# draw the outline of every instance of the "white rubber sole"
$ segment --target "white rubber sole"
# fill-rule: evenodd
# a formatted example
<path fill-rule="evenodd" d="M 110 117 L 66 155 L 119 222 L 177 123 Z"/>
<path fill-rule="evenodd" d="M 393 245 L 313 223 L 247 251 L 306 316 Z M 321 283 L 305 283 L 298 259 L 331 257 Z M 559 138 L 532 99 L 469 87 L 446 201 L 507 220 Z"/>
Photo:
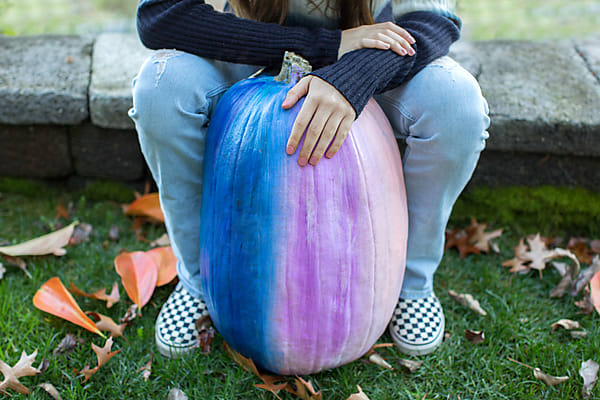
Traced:
<path fill-rule="evenodd" d="M 424 344 L 419 345 L 415 345 L 407 343 L 399 338 L 393 330 L 391 323 L 388 327 L 388 330 L 395 344 L 399 349 L 403 353 L 409 355 L 415 356 L 422 355 L 426 355 L 431 353 L 435 351 L 443 341 L 444 336 L 445 322 L 445 318 L 442 313 L 441 328 L 439 332 L 437 337 L 431 342 Z"/>

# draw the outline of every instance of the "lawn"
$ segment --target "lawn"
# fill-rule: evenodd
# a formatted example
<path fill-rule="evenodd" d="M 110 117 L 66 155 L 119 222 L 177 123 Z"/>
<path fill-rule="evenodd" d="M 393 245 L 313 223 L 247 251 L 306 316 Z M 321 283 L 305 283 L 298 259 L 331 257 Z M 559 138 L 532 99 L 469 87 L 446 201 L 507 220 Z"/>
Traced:
<path fill-rule="evenodd" d="M 65 285 L 71 282 L 87 292 L 110 286 L 120 278 L 114 271 L 113 260 L 120 250 L 147 250 L 150 244 L 137 241 L 132 229 L 133 220 L 123 215 L 119 204 L 133 199 L 132 192 L 112 184 L 69 192 L 33 183 L 0 179 L 0 241 L 15 243 L 46 233 L 60 221 L 55 215 L 58 202 L 74 204 L 67 222 L 75 219 L 92 225 L 94 229 L 89 242 L 69 247 L 66 256 L 27 257 L 30 280 L 17 268 L 8 266 L 4 278 L 0 280 L 0 359 L 13 366 L 23 350 L 30 353 L 38 349 L 36 364 L 44 357 L 51 363 L 44 375 L 20 378 L 32 390 L 31 399 L 45 399 L 49 396 L 35 385 L 45 382 L 54 384 L 64 399 L 166 399 L 170 388 L 179 387 L 192 399 L 275 399 L 272 395 L 253 387 L 259 380 L 235 364 L 223 351 L 222 341 L 217 333 L 210 353 L 206 355 L 198 351 L 188 358 L 172 361 L 158 355 L 153 340 L 153 324 L 161 305 L 172 290 L 172 286 L 158 288 L 149 304 L 144 307 L 143 316 L 125 330 L 126 341 L 118 337 L 113 348 L 123 350 L 86 383 L 73 369 L 80 370 L 87 364 L 95 365 L 96 359 L 90 347 L 91 343 L 104 344 L 101 338 L 78 327 L 34 308 L 31 297 L 48 278 L 58 275 Z M 340 368 L 307 377 L 322 391 L 324 399 L 346 399 L 360 385 L 370 399 L 553 399 L 581 398 L 582 381 L 578 373 L 581 362 L 591 358 L 600 361 L 600 315 L 579 315 L 572 298 L 550 299 L 547 292 L 560 280 L 558 274 L 548 268 L 542 280 L 534 273 L 512 277 L 500 264 L 513 256 L 512 249 L 522 235 L 537 232 L 531 221 L 526 225 L 493 223 L 490 228 L 505 228 L 505 233 L 498 241 L 501 251 L 499 255 L 470 255 L 461 260 L 455 250 L 448 250 L 436 275 L 435 288 L 445 309 L 448 337 L 439 350 L 430 355 L 417 358 L 425 363 L 412 375 L 398 366 L 397 359 L 404 358 L 396 349 L 384 349 L 380 352 L 396 368 L 393 372 L 360 360 Z M 121 287 L 122 301 L 109 310 L 100 301 L 78 297 L 77 301 L 84 310 L 94 310 L 117 319 L 123 315 L 130 303 Z M 562 318 L 577 319 L 589 334 L 578 341 L 562 331 L 552 333 L 551 324 Z M 475 314 L 449 298 L 448 288 L 460 293 L 471 293 L 488 313 L 486 317 Z M 569 376 L 569 381 L 549 388 L 533 377 L 532 371 L 510 361 L 510 357 L 556 376 Z M 75 334 L 86 342 L 68 357 L 52 355 L 53 350 L 67 333 Z M 476 346 L 464 338 L 465 329 L 485 330 L 485 342 Z M 160 225 L 146 225 L 143 232 L 148 239 L 155 239 L 165 231 Z M 151 358 L 150 354 L 155 354 L 150 378 L 145 382 L 139 369 Z M 113 224 L 120 228 L 119 241 L 109 240 L 108 233 Z M 589 235 L 594 228 L 581 226 L 581 235 Z M 452 224 L 462 221 L 464 216 L 454 215 Z M 379 342 L 391 342 L 387 332 Z M 554 226 L 552 234 L 561 233 L 560 226 Z M 472 215 L 481 219 L 490 215 Z M 292 399 L 286 392 L 281 398 Z M 14 395 L 17 400 L 26 396 Z"/>
<path fill-rule="evenodd" d="M 504 39 L 548 40 L 578 37 L 600 32 L 600 3 L 596 0 L 457 0 L 457 11 L 464 23 L 463 37 L 469 40 Z M 63 33 L 96 34 L 106 31 L 134 32 L 135 26 L 133 18 L 138 0 L 0 0 L 0 33 L 15 34 Z M 218 5 L 222 4 L 224 0 L 210 0 L 206 2 Z"/>

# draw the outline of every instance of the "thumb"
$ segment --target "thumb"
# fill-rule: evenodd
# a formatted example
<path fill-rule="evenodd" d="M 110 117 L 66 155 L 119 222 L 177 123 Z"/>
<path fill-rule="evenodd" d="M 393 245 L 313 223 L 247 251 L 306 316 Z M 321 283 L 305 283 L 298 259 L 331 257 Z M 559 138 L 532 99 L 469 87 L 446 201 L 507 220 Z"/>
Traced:
<path fill-rule="evenodd" d="M 298 83 L 289 90 L 284 101 L 283 100 L 282 107 L 286 109 L 293 107 L 298 101 L 298 100 L 304 96 L 308 93 L 309 86 L 312 76 L 307 76 L 302 78 Z"/>

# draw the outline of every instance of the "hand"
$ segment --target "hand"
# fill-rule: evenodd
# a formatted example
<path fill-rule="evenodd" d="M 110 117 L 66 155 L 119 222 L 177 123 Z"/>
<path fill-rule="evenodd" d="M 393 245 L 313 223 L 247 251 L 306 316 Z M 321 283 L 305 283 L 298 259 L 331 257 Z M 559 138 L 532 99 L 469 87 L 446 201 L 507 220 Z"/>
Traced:
<path fill-rule="evenodd" d="M 286 148 L 286 154 L 293 155 L 307 127 L 306 136 L 298 160 L 299 166 L 305 166 L 310 155 L 310 164 L 315 166 L 322 157 L 329 144 L 334 140 L 325 157 L 330 158 L 338 151 L 348 134 L 356 114 L 353 107 L 337 89 L 319 77 L 310 75 L 303 78 L 293 87 L 289 90 L 282 106 L 286 110 L 295 105 L 299 99 L 306 95 L 306 98 L 295 120 Z"/>
<path fill-rule="evenodd" d="M 415 50 L 410 45 L 415 43 L 415 39 L 404 29 L 392 22 L 385 22 L 371 25 L 364 25 L 354 28 L 342 31 L 340 46 L 338 53 L 338 60 L 344 54 L 350 51 L 362 48 L 374 48 L 386 50 L 390 49 L 402 56 L 415 54 Z"/>

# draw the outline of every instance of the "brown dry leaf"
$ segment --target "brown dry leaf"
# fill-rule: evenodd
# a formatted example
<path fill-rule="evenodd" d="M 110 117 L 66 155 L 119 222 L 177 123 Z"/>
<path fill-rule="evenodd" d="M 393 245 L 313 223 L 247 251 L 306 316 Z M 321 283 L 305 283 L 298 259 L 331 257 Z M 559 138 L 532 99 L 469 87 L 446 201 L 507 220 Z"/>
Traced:
<path fill-rule="evenodd" d="M 66 250 L 62 248 L 68 244 L 75 226 L 79 222 L 74 222 L 69 225 L 61 229 L 25 242 L 16 245 L 0 247 L 0 253 L 12 256 L 43 255 L 52 254 L 59 256 L 66 254 Z"/>
<path fill-rule="evenodd" d="M 567 381 L 570 378 L 567 376 L 557 377 L 549 375 L 545 373 L 538 368 L 534 368 L 533 373 L 535 378 L 540 380 L 546 384 L 546 385 L 551 386 Z"/>
<path fill-rule="evenodd" d="M 27 266 L 24 260 L 18 257 L 0 254 L 0 255 L 5 261 L 8 265 L 12 265 L 16 266 L 24 272 L 28 277 L 28 278 L 32 279 L 31 275 L 28 271 L 26 267 Z"/>
<path fill-rule="evenodd" d="M 107 301 L 107 308 L 111 308 L 115 304 L 120 301 L 120 295 L 117 281 L 113 285 L 113 286 L 110 294 L 107 294 L 105 288 L 99 290 L 93 293 L 89 294 L 83 291 L 78 288 L 71 282 L 69 290 L 72 294 L 85 297 L 92 298 L 103 301 Z"/>
<path fill-rule="evenodd" d="M 374 351 L 372 353 L 367 356 L 368 361 L 379 366 L 389 370 L 393 370 L 394 368 L 378 353 Z"/>
<path fill-rule="evenodd" d="M 287 391 L 298 397 L 303 400 L 322 400 L 322 394 L 320 390 L 316 392 L 313 386 L 311 381 L 306 381 L 300 377 L 296 376 L 294 383 L 289 383 L 285 389 Z"/>
<path fill-rule="evenodd" d="M 592 240 L 590 243 L 590 249 L 593 253 L 600 254 L 600 240 L 596 239 L 597 240 Z"/>
<path fill-rule="evenodd" d="M 561 319 L 551 325 L 552 331 L 554 331 L 558 329 L 559 328 L 563 328 L 567 330 L 580 329 L 581 329 L 579 322 L 567 319 Z"/>
<path fill-rule="evenodd" d="M 415 361 L 407 359 L 398 359 L 398 362 L 401 366 L 405 368 L 411 373 L 415 372 L 416 370 L 422 366 L 423 362 L 424 361 Z"/>
<path fill-rule="evenodd" d="M 198 342 L 197 347 L 200 347 L 203 353 L 206 354 L 210 353 L 210 345 L 214 337 L 215 331 L 212 327 L 212 321 L 209 315 L 205 315 L 205 316 L 198 319 L 195 324 L 196 329 L 198 332 Z"/>
<path fill-rule="evenodd" d="M 167 233 L 165 233 L 158 238 L 149 244 L 153 247 L 159 247 L 170 246 L 171 244 L 170 239 Z"/>
<path fill-rule="evenodd" d="M 63 355 L 67 355 L 74 351 L 78 345 L 83 343 L 83 340 L 71 334 L 67 334 L 61 341 L 57 347 L 53 351 L 53 356 Z"/>
<path fill-rule="evenodd" d="M 77 245 L 89 241 L 89 237 L 93 229 L 91 225 L 86 223 L 79 223 L 75 228 L 69 242 L 70 245 Z"/>
<path fill-rule="evenodd" d="M 37 387 L 39 387 L 45 390 L 53 399 L 58 400 L 62 400 L 60 395 L 55 387 L 50 383 L 42 383 L 37 385 Z"/>
<path fill-rule="evenodd" d="M 597 254 L 593 260 L 589 268 L 581 271 L 574 280 L 570 292 L 570 296 L 575 296 L 585 287 L 586 287 L 591 280 L 600 270 L 600 258 Z"/>
<path fill-rule="evenodd" d="M 98 364 L 94 369 L 90 369 L 88 364 L 79 373 L 83 374 L 85 378 L 84 382 L 88 381 L 93 375 L 115 355 L 121 351 L 120 349 L 116 351 L 111 352 L 111 348 L 113 343 L 113 338 L 109 337 L 106 341 L 104 347 L 101 348 L 92 343 L 92 348 L 97 356 Z"/>
<path fill-rule="evenodd" d="M 490 241 L 501 236 L 504 229 L 500 229 L 490 232 L 484 232 L 488 225 L 485 223 L 479 224 L 475 218 L 472 218 L 471 222 L 471 226 L 467 228 L 467 232 L 469 235 L 469 241 L 473 246 L 479 250 L 488 253 L 491 248 L 494 252 L 499 253 L 499 249 L 497 245 Z"/>
<path fill-rule="evenodd" d="M 66 220 L 70 218 L 68 209 L 67 208 L 62 200 L 60 200 L 57 205 L 56 210 L 56 218 L 62 218 Z"/>
<path fill-rule="evenodd" d="M 464 258 L 469 254 L 480 254 L 480 250 L 474 246 L 470 242 L 470 237 L 468 233 L 463 229 L 456 229 L 452 231 L 446 231 L 446 241 L 445 250 L 453 247 L 457 248 L 459 252 L 460 258 Z"/>
<path fill-rule="evenodd" d="M 0 384 L 0 393 L 8 394 L 5 390 L 11 389 L 23 394 L 29 394 L 29 389 L 20 383 L 18 379 L 25 376 L 32 376 L 38 374 L 40 371 L 32 366 L 32 365 L 37 354 L 37 349 L 30 355 L 28 355 L 23 351 L 17 363 L 12 367 L 5 363 L 4 361 L 0 360 L 0 371 L 3 375 L 4 379 Z"/>
<path fill-rule="evenodd" d="M 129 323 L 135 319 L 138 315 L 138 308 L 137 304 L 132 304 L 127 310 L 125 314 L 120 320 L 121 323 Z"/>
<path fill-rule="evenodd" d="M 111 337 L 123 337 L 123 332 L 127 325 L 128 324 L 124 323 L 117 325 L 112 318 L 92 311 L 86 311 L 85 314 L 91 317 L 94 321 L 99 330 L 103 331 L 107 331 L 111 333 Z"/>
<path fill-rule="evenodd" d="M 151 356 L 148 362 L 137 371 L 142 372 L 142 376 L 146 382 L 147 382 L 150 376 L 151 372 L 153 357 L 152 353 Z"/>
<path fill-rule="evenodd" d="M 524 244 L 524 239 L 520 239 L 519 244 L 513 248 L 515 255 L 514 259 L 504 261 L 501 265 L 507 267 L 512 267 L 508 272 L 517 273 L 521 273 L 528 272 L 529 268 L 525 264 L 529 261 L 526 261 L 520 258 L 523 254 L 525 254 L 528 249 L 527 245 Z"/>
<path fill-rule="evenodd" d="M 40 374 L 44 373 L 49 368 L 50 364 L 49 360 L 45 358 L 44 357 L 37 368 L 38 369 Z"/>
<path fill-rule="evenodd" d="M 583 361 L 579 373 L 583 380 L 583 395 L 584 399 L 590 398 L 593 389 L 598 379 L 599 364 L 590 359 L 584 362 Z"/>
<path fill-rule="evenodd" d="M 587 286 L 585 289 L 584 287 L 584 295 L 583 299 L 580 300 L 575 302 L 575 305 L 580 309 L 579 313 L 584 314 L 590 314 L 594 312 L 594 304 L 593 304 L 590 290 Z"/>
<path fill-rule="evenodd" d="M 346 399 L 348 400 L 369 400 L 369 397 L 364 393 L 359 385 L 357 385 L 358 391 L 360 392 L 352 394 L 351 396 Z"/>
<path fill-rule="evenodd" d="M 108 236 L 111 241 L 118 241 L 119 239 L 119 227 L 116 225 L 112 225 L 109 230 Z"/>
<path fill-rule="evenodd" d="M 475 331 L 467 329 L 465 331 L 465 338 L 471 342 L 475 344 L 479 344 L 484 342 L 485 338 L 484 331 Z"/>
<path fill-rule="evenodd" d="M 550 291 L 550 298 L 559 298 L 563 297 L 566 292 L 571 288 L 572 282 L 576 275 L 576 265 L 559 262 L 552 262 L 552 264 L 562 277 L 562 278 L 558 285 Z"/>
<path fill-rule="evenodd" d="M 175 388 L 171 389 L 168 395 L 168 400 L 188 400 L 188 398 L 184 392 L 178 388 Z"/>
<path fill-rule="evenodd" d="M 588 246 L 589 239 L 580 237 L 571 237 L 567 245 L 567 249 L 577 256 L 580 262 L 587 264 L 590 264 L 592 260 L 593 254 L 592 250 Z"/>
<path fill-rule="evenodd" d="M 458 294 L 452 290 L 448 290 L 449 296 L 454 300 L 467 307 L 480 315 L 484 316 L 488 315 L 486 311 L 482 309 L 478 301 L 474 299 L 471 294 Z"/>

